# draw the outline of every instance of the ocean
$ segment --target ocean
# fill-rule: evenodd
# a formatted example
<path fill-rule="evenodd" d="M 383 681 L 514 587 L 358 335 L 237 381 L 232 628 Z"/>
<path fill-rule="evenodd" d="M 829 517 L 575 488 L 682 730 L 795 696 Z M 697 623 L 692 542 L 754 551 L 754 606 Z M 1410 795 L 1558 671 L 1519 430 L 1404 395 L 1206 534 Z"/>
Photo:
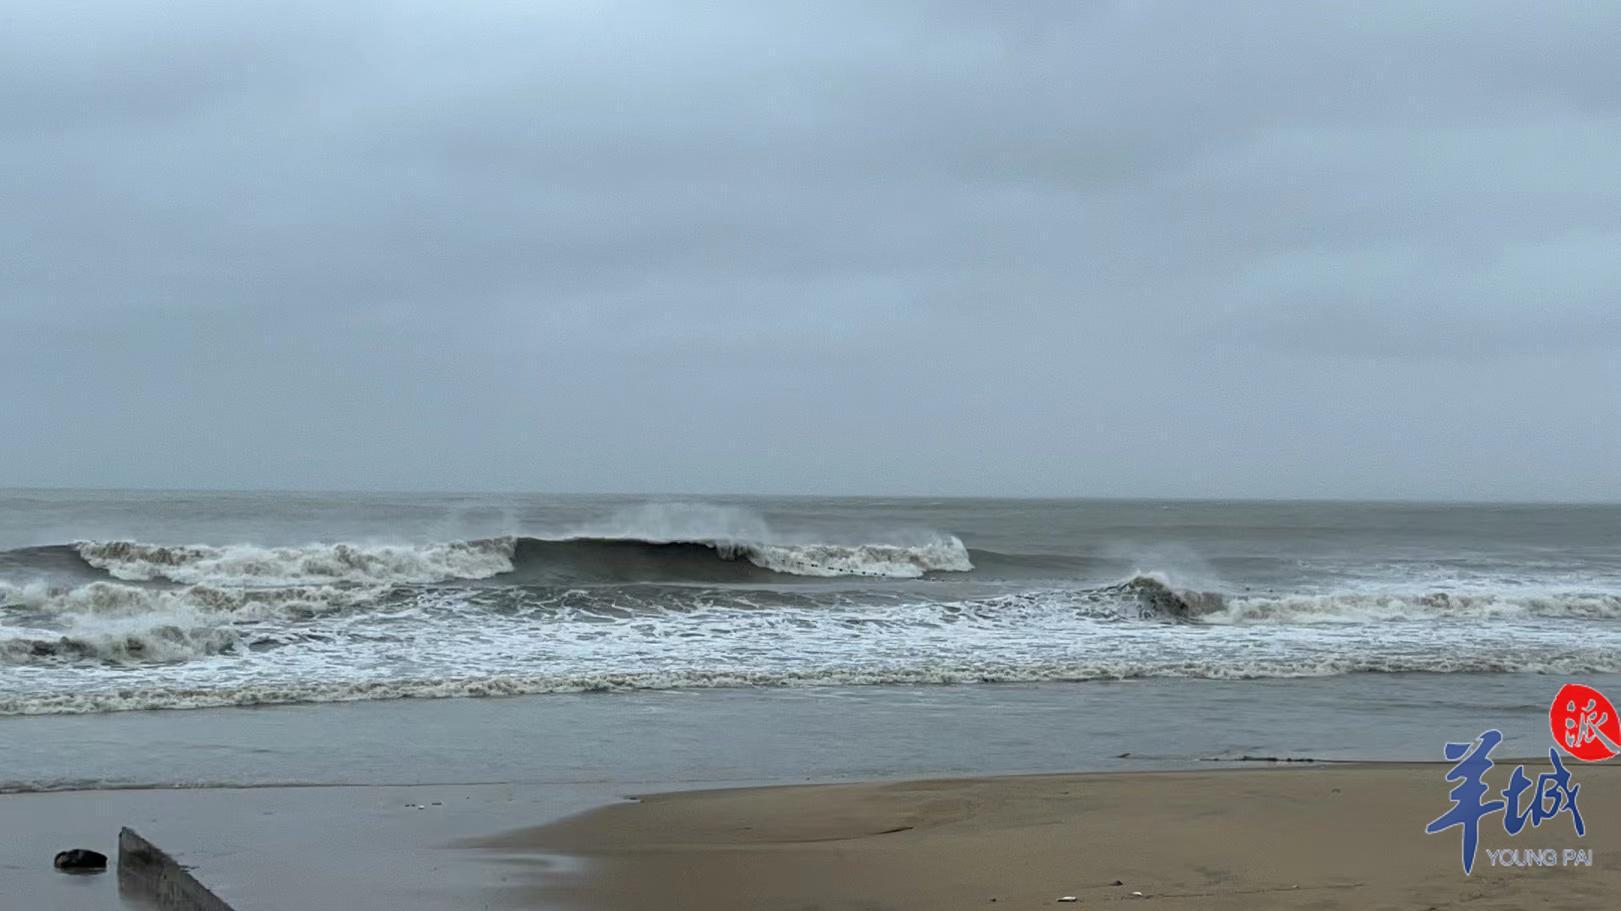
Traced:
<path fill-rule="evenodd" d="M 9 491 L 0 494 L 0 714 L 53 714 L 389 699 L 638 690 L 1100 681 L 1144 678 L 1279 679 L 1403 672 L 1585 674 L 1621 671 L 1621 506 L 1571 505 L 632 497 L 600 496 Z"/>
<path fill-rule="evenodd" d="M 109 847 L 118 825 L 132 825 L 177 852 L 242 907 L 346 906 L 424 909 L 522 900 L 511 863 L 449 846 L 646 791 L 748 784 L 1080 770 L 1188 768 L 1261 759 L 1406 760 L 1439 759 L 1442 741 L 1502 729 L 1501 756 L 1546 754 L 1548 701 L 1567 678 L 1621 691 L 1621 506 L 973 500 L 152 492 L 0 491 L 0 877 L 20 907 L 125 908 L 111 881 L 55 876 L 47 860 L 65 846 Z"/>

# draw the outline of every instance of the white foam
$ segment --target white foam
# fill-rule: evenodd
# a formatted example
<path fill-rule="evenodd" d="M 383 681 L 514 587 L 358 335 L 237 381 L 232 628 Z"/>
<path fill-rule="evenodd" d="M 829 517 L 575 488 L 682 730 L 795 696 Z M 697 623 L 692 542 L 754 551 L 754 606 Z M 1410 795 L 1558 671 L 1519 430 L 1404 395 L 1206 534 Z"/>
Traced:
<path fill-rule="evenodd" d="M 852 542 L 818 540 L 808 532 L 788 534 L 773 528 L 759 513 L 740 507 L 699 503 L 652 503 L 625 510 L 607 519 L 582 525 L 556 541 L 585 539 L 705 544 L 728 559 L 740 556 L 765 569 L 787 574 L 820 577 L 860 576 L 914 579 L 929 572 L 967 572 L 974 569 L 966 547 L 956 536 L 930 531 L 908 530 L 868 530 L 866 535 L 883 540 Z M 847 534 L 861 534 L 852 528 Z"/>
<path fill-rule="evenodd" d="M 37 664 L 88 660 L 112 663 L 161 663 L 185 661 L 229 651 L 238 647 L 239 637 L 235 630 L 225 627 L 188 623 L 179 616 L 155 623 L 110 622 L 91 628 L 76 628 L 63 632 L 48 630 L 10 629 L 0 634 L 0 664 Z"/>
<path fill-rule="evenodd" d="M 217 606 L 206 597 L 183 591 L 151 591 L 110 583 L 96 583 L 67 591 L 55 591 L 35 584 L 19 589 L 0 584 L 0 601 L 29 612 L 36 619 L 29 625 L 0 625 L 0 663 L 23 664 L 89 660 L 108 662 L 179 662 L 235 648 L 240 632 L 230 621 L 222 619 Z"/>
<path fill-rule="evenodd" d="M 1621 620 L 1621 593 L 1498 583 L 1495 588 L 1477 585 L 1459 590 L 1413 590 L 1376 584 L 1339 591 L 1268 594 L 1230 594 L 1187 587 L 1164 571 L 1139 571 L 1128 579 L 1095 589 L 1095 593 L 1137 598 L 1148 613 L 1212 625 L 1254 625 L 1297 626 L 1376 623 L 1446 619 L 1507 620 L 1538 618 Z"/>
<path fill-rule="evenodd" d="M 387 589 L 308 587 L 273 589 L 224 589 L 207 586 L 162 589 L 107 582 L 97 582 L 69 589 L 55 588 L 39 582 L 18 586 L 0 582 L 0 605 L 24 613 L 27 622 L 0 624 L 0 662 L 15 664 L 87 660 L 121 663 L 176 662 L 220 654 L 234 649 L 249 631 L 273 634 L 299 621 L 374 600 Z"/>
<path fill-rule="evenodd" d="M 1062 663 L 1012 664 L 969 658 L 921 662 L 909 667 L 835 667 L 783 670 L 717 667 L 661 670 L 318 681 L 294 680 L 200 689 L 157 686 L 74 690 L 0 697 L 0 715 L 76 713 L 424 698 L 498 697 L 555 693 L 742 687 L 820 687 L 1061 682 L 1150 678 L 1238 679 L 1319 677 L 1364 672 L 1500 673 L 1519 672 L 1572 675 L 1621 671 L 1615 656 L 1586 652 L 1555 655 L 1510 655 L 1481 653 L 1453 656 L 1347 655 L 1328 658 L 1259 656 L 1243 662 L 1206 663 L 1132 657 Z"/>
<path fill-rule="evenodd" d="M 0 713 L 173 708 L 288 702 L 489 695 L 631 688 L 953 683 L 1166 677 L 1227 678 L 1315 676 L 1363 672 L 1534 672 L 1566 674 L 1621 671 L 1620 595 L 1511 589 L 1493 595 L 1366 592 L 1229 596 L 1172 591 L 1159 577 L 1140 576 L 1109 586 L 982 592 L 947 600 L 929 599 L 926 585 L 715 587 L 364 587 L 347 585 L 274 588 L 168 587 L 101 582 L 65 590 L 33 585 L 0 590 L 0 661 L 23 666 L 9 671 Z"/>
<path fill-rule="evenodd" d="M 1199 615 L 1200 622 L 1215 624 L 1287 625 L 1419 621 L 1439 618 L 1493 620 L 1525 618 L 1621 619 L 1621 594 L 1572 591 L 1504 591 L 1494 592 L 1459 593 L 1449 592 L 1396 593 L 1392 592 L 1344 592 L 1267 596 L 1225 597 L 1222 608 Z"/>
<path fill-rule="evenodd" d="M 72 588 L 59 588 L 39 581 L 20 586 L 0 582 L 0 603 L 47 615 L 149 616 L 180 611 L 229 616 L 235 620 L 288 618 L 344 608 L 377 597 L 386 587 L 365 588 L 322 586 L 300 586 L 277 588 L 225 588 L 198 584 L 182 588 L 155 588 L 109 582 L 96 582 Z"/>
<path fill-rule="evenodd" d="M 419 545 L 370 545 L 343 543 L 271 548 L 247 544 L 224 546 L 147 544 L 133 541 L 79 542 L 75 546 L 84 561 L 123 580 L 140 581 L 160 579 L 187 584 L 238 585 L 263 585 L 427 583 L 459 579 L 482 579 L 511 571 L 516 540 L 511 537 Z"/>
<path fill-rule="evenodd" d="M 917 578 L 928 572 L 968 572 L 974 568 L 966 548 L 955 536 L 946 536 L 927 544 L 914 546 L 882 545 L 753 545 L 744 549 L 745 557 L 757 565 L 774 571 L 797 575 L 833 577 L 844 576 L 865 576 L 899 578 Z"/>

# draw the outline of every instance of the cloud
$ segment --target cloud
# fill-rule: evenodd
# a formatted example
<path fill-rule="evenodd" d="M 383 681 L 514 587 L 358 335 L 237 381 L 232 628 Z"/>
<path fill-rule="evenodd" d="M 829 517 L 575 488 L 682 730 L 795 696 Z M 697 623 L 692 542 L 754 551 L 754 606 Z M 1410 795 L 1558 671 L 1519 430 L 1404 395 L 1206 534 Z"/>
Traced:
<path fill-rule="evenodd" d="M 356 486 L 1199 495 L 1595 496 L 1616 488 L 1619 425 L 1569 419 L 1614 410 L 1621 86 L 1610 45 L 1621 15 L 1604 5 L 1552 10 L 1483 2 L 1337 10 L 1276 4 L 1044 3 L 994 9 L 971 3 L 732 5 L 677 11 L 655 4 L 369 4 L 13 4 L 0 31 L 0 332 L 14 353 L 0 400 L 0 483 L 186 486 Z M 1549 400 L 1542 431 L 1569 441 L 1556 478 L 1538 474 L 1524 438 L 1505 439 L 1448 416 Z M 1409 395 L 1402 405 L 1337 416 L 1346 388 Z M 1347 473 L 1363 446 L 1400 441 L 1400 456 Z M 1426 443 L 1409 432 L 1428 406 L 1450 435 Z M 1455 440 L 1473 441 L 1479 459 L 1462 471 L 1445 462 Z M 1517 387 L 1487 380 L 1507 368 L 1523 375 Z M 1318 381 L 1288 380 L 1306 359 Z"/>

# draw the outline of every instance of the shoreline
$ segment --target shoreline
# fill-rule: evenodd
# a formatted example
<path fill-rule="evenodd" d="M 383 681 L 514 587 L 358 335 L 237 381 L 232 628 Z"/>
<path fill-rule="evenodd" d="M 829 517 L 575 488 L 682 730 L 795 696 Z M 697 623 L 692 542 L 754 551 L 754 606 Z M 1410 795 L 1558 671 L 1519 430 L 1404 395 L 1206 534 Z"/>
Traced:
<path fill-rule="evenodd" d="M 1139 899 L 1160 908 L 1473 908 L 1585 910 L 1603 906 L 1621 885 L 1621 766 L 1570 764 L 1588 834 L 1578 839 L 1565 815 L 1509 838 L 1496 815 L 1484 818 L 1473 876 L 1462 874 L 1459 829 L 1426 836 L 1424 826 L 1451 806 L 1446 763 L 1295 763 L 1190 771 L 1095 772 L 776 786 L 653 794 L 477 842 L 480 847 L 530 862 L 514 905 L 595 911 L 631 907 L 672 909 L 910 909 L 1048 907 L 1071 895 L 1079 907 Z M 1498 867 L 1493 851 L 1549 848 L 1590 850 L 1592 866 Z M 1502 759 L 1485 779 L 1501 790 L 1518 761 Z M 1525 763 L 1533 779 L 1547 761 Z"/>
<path fill-rule="evenodd" d="M 1332 773 L 1349 761 L 1438 760 L 1442 739 L 1459 739 L 1489 723 L 1506 734 L 1495 756 L 1547 754 L 1550 682 L 1545 676 L 1373 676 L 1273 681 L 1144 680 L 1109 684 L 655 692 L 469 700 L 404 701 L 0 719 L 8 745 L 5 784 L 16 793 L 0 795 L 0 868 L 17 905 L 91 911 L 123 908 L 109 879 L 71 879 L 51 870 L 49 858 L 68 846 L 111 851 L 110 837 L 126 824 L 198 868 L 199 879 L 244 908 L 295 905 L 425 910 L 449 907 L 533 908 L 543 887 L 557 884 L 529 847 L 495 853 L 466 849 L 465 842 L 615 804 L 628 794 L 813 783 L 938 780 L 1080 771 L 1134 775 L 1174 770 L 1193 775 Z M 1421 787 L 1425 821 L 1440 812 L 1446 790 L 1439 765 L 1429 765 L 1431 782 Z M 1314 758 L 1319 762 L 1244 762 L 1245 757 Z M 1590 681 L 1607 691 L 1621 690 L 1621 677 Z M 1590 840 L 1603 834 L 1604 820 L 1593 819 Z M 404 731 L 413 732 L 410 750 L 398 749 Z M 1595 772 L 1572 767 L 1580 782 Z"/>

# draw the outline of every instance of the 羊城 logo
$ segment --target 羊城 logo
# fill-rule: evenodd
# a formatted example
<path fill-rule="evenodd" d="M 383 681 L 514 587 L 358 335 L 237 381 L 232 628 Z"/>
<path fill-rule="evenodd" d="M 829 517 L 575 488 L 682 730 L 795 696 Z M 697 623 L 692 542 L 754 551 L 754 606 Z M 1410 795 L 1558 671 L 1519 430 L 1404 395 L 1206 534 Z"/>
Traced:
<path fill-rule="evenodd" d="M 1453 806 L 1426 825 L 1426 834 L 1437 834 L 1453 828 L 1461 829 L 1462 868 L 1466 875 L 1471 874 L 1480 850 L 1480 825 L 1484 818 L 1500 815 L 1504 831 L 1511 837 L 1566 815 L 1577 838 L 1585 836 L 1586 826 L 1578 805 L 1579 784 L 1574 781 L 1560 751 L 1581 762 L 1600 762 L 1621 754 L 1621 720 L 1611 702 L 1598 690 L 1573 682 L 1562 687 L 1549 708 L 1549 727 L 1555 746 L 1548 751 L 1551 770 L 1530 778 L 1523 765 L 1515 766 L 1505 787 L 1495 791 L 1484 779 L 1495 764 L 1490 754 L 1504 740 L 1500 730 L 1487 729 L 1470 741 L 1445 743 L 1444 757 L 1453 764 L 1444 779 L 1455 784 L 1449 793 Z M 1591 864 L 1591 852 L 1569 848 L 1561 852 L 1551 849 L 1520 852 L 1492 851 L 1493 864 L 1528 866 Z"/>

